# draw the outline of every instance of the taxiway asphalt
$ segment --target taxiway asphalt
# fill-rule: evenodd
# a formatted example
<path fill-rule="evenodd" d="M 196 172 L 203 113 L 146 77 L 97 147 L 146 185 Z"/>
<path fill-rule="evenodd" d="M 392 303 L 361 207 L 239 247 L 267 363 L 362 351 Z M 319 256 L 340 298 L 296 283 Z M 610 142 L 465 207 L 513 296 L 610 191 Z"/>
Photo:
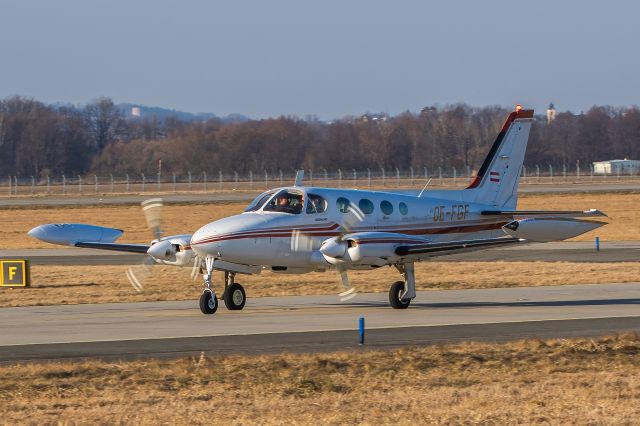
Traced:
<path fill-rule="evenodd" d="M 358 350 L 357 318 L 364 316 L 367 328 L 365 348 L 376 349 L 401 345 L 417 345 L 466 340 L 502 341 L 528 337 L 540 338 L 590 336 L 629 331 L 640 332 L 640 283 L 627 284 L 578 285 L 493 289 L 445 290 L 420 292 L 408 310 L 394 310 L 389 307 L 386 294 L 376 293 L 360 294 L 348 303 L 340 303 L 336 295 L 249 298 L 244 311 L 227 311 L 222 304 L 215 315 L 201 315 L 196 301 L 21 307 L 0 309 L 0 362 L 91 357 L 122 359 L 141 357 L 173 357 L 182 355 L 275 352 L 296 351 Z"/>

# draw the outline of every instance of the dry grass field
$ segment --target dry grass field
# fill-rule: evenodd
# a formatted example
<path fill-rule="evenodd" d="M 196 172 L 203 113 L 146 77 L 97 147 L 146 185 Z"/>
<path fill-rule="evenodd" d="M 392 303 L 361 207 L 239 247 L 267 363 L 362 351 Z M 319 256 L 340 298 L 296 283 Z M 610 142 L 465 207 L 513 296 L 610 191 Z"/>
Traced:
<path fill-rule="evenodd" d="M 32 287 L 15 289 L 7 288 L 0 289 L 0 307 L 90 303 L 169 300 L 194 300 L 194 306 L 203 288 L 199 278 L 196 283 L 189 278 L 190 268 L 180 268 L 157 265 L 153 269 L 142 293 L 137 293 L 125 278 L 126 266 L 32 266 Z M 521 262 L 424 262 L 416 265 L 417 283 L 418 290 L 579 284 L 588 283 L 637 282 L 640 275 L 640 262 L 616 263 Z M 238 276 L 237 281 L 244 284 L 248 297 L 323 294 L 336 294 L 341 291 L 340 280 L 336 273 L 329 272 L 300 275 L 281 275 L 267 272 L 256 276 Z M 375 271 L 350 271 L 350 280 L 359 292 L 387 292 L 390 284 L 400 278 L 395 268 L 382 268 Z M 217 273 L 214 277 L 218 294 L 222 291 L 222 273 Z"/>
<path fill-rule="evenodd" d="M 0 366 L 0 422 L 6 424 L 129 424 L 146 425 L 169 424 L 460 424 L 602 424 L 635 425 L 640 417 L 640 337 L 629 334 L 609 338 L 569 340 L 527 340 L 503 344 L 469 343 L 375 351 L 360 350 L 336 353 L 198 357 L 166 361 L 151 360 L 110 362 L 100 361 L 33 363 Z"/>
<path fill-rule="evenodd" d="M 118 242 L 147 243 L 154 238 L 148 229 L 140 206 L 135 205 L 105 205 L 97 206 L 42 208 L 16 208 L 0 210 L 0 222 L 5 243 L 4 248 L 62 248 L 33 239 L 26 234 L 29 230 L 38 225 L 46 223 L 86 223 L 122 229 L 126 231 Z M 163 211 L 163 227 L 167 235 L 187 233 L 191 233 L 204 224 L 242 211 L 246 205 L 237 203 L 214 203 L 210 204 L 188 204 L 166 205 Z"/>
<path fill-rule="evenodd" d="M 67 222 L 87 223 L 120 228 L 126 231 L 120 242 L 147 242 L 152 239 L 139 206 L 122 206 L 104 205 L 104 206 L 38 208 L 13 208 L 0 210 L 0 223 L 2 231 L 3 248 L 45 248 L 54 246 L 34 240 L 26 235 L 29 229 L 44 223 Z M 604 240 L 640 240 L 640 223 L 637 219 L 637 213 L 640 209 L 640 194 L 632 193 L 559 194 L 527 195 L 521 196 L 518 209 L 582 209 L 597 208 L 606 212 L 610 217 L 610 224 L 575 239 L 585 241 L 593 239 L 596 233 Z M 192 233 L 203 224 L 233 214 L 241 212 L 245 207 L 245 203 L 216 203 L 214 204 L 173 204 L 165 206 L 163 226 L 168 234 Z"/>

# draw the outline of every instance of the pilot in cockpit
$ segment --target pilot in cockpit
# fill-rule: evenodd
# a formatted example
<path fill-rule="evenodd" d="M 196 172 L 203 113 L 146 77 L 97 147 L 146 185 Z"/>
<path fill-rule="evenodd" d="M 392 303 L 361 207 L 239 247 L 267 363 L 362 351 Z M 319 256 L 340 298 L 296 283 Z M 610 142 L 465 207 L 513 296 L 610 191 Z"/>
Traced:
<path fill-rule="evenodd" d="M 276 196 L 275 205 L 273 208 L 266 207 L 265 210 L 269 210 L 282 212 L 286 213 L 297 214 L 301 213 L 303 204 L 303 199 L 302 195 L 285 192 Z"/>

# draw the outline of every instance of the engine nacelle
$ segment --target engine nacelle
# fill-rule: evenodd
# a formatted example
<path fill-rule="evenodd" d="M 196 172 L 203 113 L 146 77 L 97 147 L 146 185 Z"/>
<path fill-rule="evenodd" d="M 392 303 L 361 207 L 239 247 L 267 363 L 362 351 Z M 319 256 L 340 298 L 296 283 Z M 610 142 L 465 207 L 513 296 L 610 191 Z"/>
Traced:
<path fill-rule="evenodd" d="M 536 242 L 541 242 L 560 241 L 578 236 L 595 229 L 606 224 L 606 222 L 593 221 L 570 218 L 526 218 L 528 219 L 515 220 L 502 227 L 505 232 L 513 237 Z"/>
<path fill-rule="evenodd" d="M 342 264 L 351 268 L 360 265 L 379 266 L 383 266 L 393 262 L 398 258 L 395 252 L 396 248 L 400 245 L 409 244 L 418 244 L 428 242 L 424 238 L 385 232 L 361 232 L 357 233 L 348 234 L 341 238 L 332 238 L 324 241 L 319 251 L 327 262 L 333 265 L 338 265 Z"/>
<path fill-rule="evenodd" d="M 357 263 L 362 261 L 365 259 L 370 263 L 372 259 L 385 259 L 395 255 L 395 249 L 398 244 L 396 243 L 387 243 L 383 242 L 377 243 L 368 243 L 365 241 L 354 241 L 352 240 L 347 251 L 348 256 L 353 263 Z"/>
<path fill-rule="evenodd" d="M 154 240 L 146 253 L 151 256 L 156 262 L 169 265 L 184 266 L 188 264 L 193 260 L 194 254 L 190 247 L 191 235 L 177 235 L 163 238 L 160 240 Z"/>

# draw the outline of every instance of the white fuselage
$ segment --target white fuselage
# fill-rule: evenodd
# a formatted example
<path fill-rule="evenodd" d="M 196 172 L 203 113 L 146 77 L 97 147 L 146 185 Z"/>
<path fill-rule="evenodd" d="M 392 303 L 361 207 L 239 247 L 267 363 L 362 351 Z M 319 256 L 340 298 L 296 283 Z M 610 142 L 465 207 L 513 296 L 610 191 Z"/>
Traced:
<path fill-rule="evenodd" d="M 263 203 L 252 211 L 229 217 L 207 224 L 194 233 L 191 240 L 191 247 L 200 257 L 213 257 L 229 262 L 247 265 L 257 265 L 283 271 L 288 268 L 290 272 L 300 272 L 304 270 L 325 269 L 322 259 L 314 256 L 323 241 L 344 233 L 377 236 L 387 233 L 401 235 L 399 241 L 372 239 L 368 242 L 400 245 L 408 237 L 425 242 L 440 242 L 464 239 L 488 238 L 506 235 L 500 228 L 508 222 L 508 218 L 482 216 L 480 212 L 493 207 L 465 201 L 464 191 L 457 190 L 428 192 L 421 197 L 385 192 L 305 187 L 292 187 L 273 190 L 271 196 L 265 193 Z M 283 191 L 288 191 L 302 197 L 302 208 L 297 212 L 269 211 L 269 201 Z M 363 213 L 360 219 L 354 221 L 344 230 L 349 213 L 344 212 L 345 199 Z M 322 199 L 325 209 L 310 209 L 310 199 Z"/>

